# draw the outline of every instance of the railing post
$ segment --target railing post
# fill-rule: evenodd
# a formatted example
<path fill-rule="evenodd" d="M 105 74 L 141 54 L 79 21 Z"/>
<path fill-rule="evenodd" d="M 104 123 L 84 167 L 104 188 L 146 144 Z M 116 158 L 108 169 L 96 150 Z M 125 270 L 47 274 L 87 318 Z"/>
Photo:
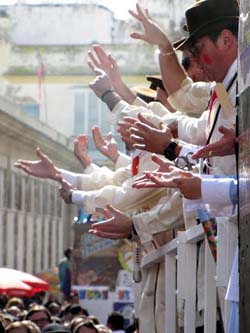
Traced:
<path fill-rule="evenodd" d="M 204 271 L 205 277 L 205 283 L 204 307 L 204 333 L 216 333 L 216 313 L 217 309 L 216 284 L 215 278 L 216 270 L 216 266 L 215 261 L 212 255 L 207 239 L 205 239 L 205 273 Z"/>
<path fill-rule="evenodd" d="M 165 257 L 165 333 L 177 332 L 176 331 L 176 262 L 175 255 L 171 254 L 166 254 Z"/>
<path fill-rule="evenodd" d="M 186 242 L 186 232 L 178 232 L 178 239 L 177 256 L 178 260 L 177 269 L 177 281 L 178 299 L 184 299 L 184 333 L 195 333 L 196 309 L 196 279 L 197 257 L 197 248 L 196 243 L 192 244 Z"/>

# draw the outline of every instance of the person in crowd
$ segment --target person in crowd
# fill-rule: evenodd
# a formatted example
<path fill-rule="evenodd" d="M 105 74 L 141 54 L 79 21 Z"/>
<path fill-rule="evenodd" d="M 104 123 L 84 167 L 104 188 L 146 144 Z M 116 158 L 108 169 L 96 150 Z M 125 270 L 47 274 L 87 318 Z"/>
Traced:
<path fill-rule="evenodd" d="M 16 321 L 10 324 L 5 328 L 5 332 L 8 333 L 40 333 L 39 327 L 35 332 L 35 328 L 31 325 L 33 324 L 28 324 L 27 321 Z"/>
<path fill-rule="evenodd" d="M 88 320 L 82 321 L 73 329 L 72 333 L 98 333 L 98 330 L 92 321 L 87 319 Z"/>
<path fill-rule="evenodd" d="M 118 312 L 114 312 L 110 314 L 107 319 L 107 327 L 109 327 L 110 328 L 112 332 L 121 333 L 125 333 L 124 326 L 124 319 L 123 315 Z"/>
<path fill-rule="evenodd" d="M 15 306 L 19 308 L 21 312 L 22 311 L 24 310 L 24 304 L 21 298 L 13 297 L 14 298 L 10 298 L 7 303 L 5 307 L 5 308 L 7 311 L 10 307 Z"/>
<path fill-rule="evenodd" d="M 71 332 L 69 327 L 66 326 L 62 324 L 56 323 L 51 323 L 47 325 L 40 331 L 43 333 L 69 333 Z"/>
<path fill-rule="evenodd" d="M 67 300 L 69 297 L 70 296 L 72 279 L 71 275 L 71 259 L 73 251 L 73 249 L 71 248 L 67 248 L 64 252 L 64 256 L 60 261 L 58 267 L 58 273 L 60 285 L 60 289 L 63 294 L 65 299 Z"/>
<path fill-rule="evenodd" d="M 34 322 L 42 331 L 43 327 L 44 327 L 50 323 L 51 323 L 51 315 L 46 307 L 39 305 L 36 304 L 36 305 L 31 306 L 26 315 L 25 319 Z"/>

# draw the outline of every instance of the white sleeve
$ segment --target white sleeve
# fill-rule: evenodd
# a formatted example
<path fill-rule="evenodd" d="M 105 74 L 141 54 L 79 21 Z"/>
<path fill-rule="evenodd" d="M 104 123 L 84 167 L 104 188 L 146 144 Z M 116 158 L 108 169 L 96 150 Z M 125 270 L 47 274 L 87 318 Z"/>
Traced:
<path fill-rule="evenodd" d="M 158 202 L 153 208 L 148 211 L 138 214 L 133 216 L 133 223 L 138 235 L 142 243 L 146 243 L 152 239 L 152 236 L 160 232 L 173 229 L 181 225 L 183 225 L 184 221 L 183 216 L 182 201 L 182 197 L 179 191 L 168 189 L 165 194 Z"/>
<path fill-rule="evenodd" d="M 64 179 L 70 183 L 71 183 L 73 187 L 77 188 L 79 190 L 83 190 L 88 191 L 95 190 L 101 188 L 106 185 L 110 184 L 114 184 L 114 181 L 115 183 L 117 177 L 115 172 L 110 169 L 106 167 L 100 167 L 93 172 L 89 174 L 79 174 L 70 172 L 65 170 L 61 170 L 61 173 Z"/>
<path fill-rule="evenodd" d="M 201 187 L 202 199 L 204 203 L 206 203 L 210 204 L 210 206 L 222 207 L 223 206 L 228 206 L 232 205 L 232 200 L 230 197 L 230 187 L 232 183 L 236 182 L 236 180 L 232 178 L 202 178 Z"/>
<path fill-rule="evenodd" d="M 206 134 L 208 117 L 208 111 L 204 111 L 200 117 L 201 118 L 197 118 L 185 116 L 179 118 L 179 120 L 177 117 L 178 125 L 178 135 L 179 139 L 189 143 L 202 146 L 206 144 L 207 136 Z"/>
<path fill-rule="evenodd" d="M 186 113 L 199 114 L 206 110 L 210 99 L 211 94 L 211 90 L 215 83 L 196 82 L 194 83 L 191 78 L 187 78 L 183 80 L 180 88 L 168 97 L 168 102 L 172 105 L 174 109 L 179 110 Z"/>
<path fill-rule="evenodd" d="M 108 185 L 98 190 L 94 191 L 84 191 L 83 195 L 84 199 L 81 203 L 81 205 L 87 213 L 94 213 L 97 208 L 104 208 L 108 203 L 112 205 L 116 208 L 122 211 L 130 212 L 134 211 L 138 209 L 138 207 L 147 206 L 150 204 L 157 202 L 162 195 L 164 189 L 136 189 L 132 188 L 132 184 L 134 180 L 137 176 L 125 180 L 121 186 Z M 148 159 L 147 163 L 144 164 L 144 170 L 148 170 L 151 171 L 156 169 L 157 165 L 150 159 Z M 79 201 L 76 202 L 75 196 L 73 191 L 72 200 L 73 202 L 79 204 Z"/>
<path fill-rule="evenodd" d="M 117 160 L 115 164 L 115 168 L 117 169 L 123 167 L 127 167 L 130 163 L 131 165 L 131 158 L 130 156 L 123 153 L 119 152 L 119 155 Z"/>

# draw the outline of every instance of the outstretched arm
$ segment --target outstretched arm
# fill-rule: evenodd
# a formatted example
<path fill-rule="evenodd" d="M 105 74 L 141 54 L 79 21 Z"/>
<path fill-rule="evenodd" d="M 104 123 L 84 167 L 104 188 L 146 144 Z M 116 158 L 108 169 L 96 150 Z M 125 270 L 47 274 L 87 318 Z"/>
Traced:
<path fill-rule="evenodd" d="M 62 180 L 61 179 L 61 174 L 59 169 L 54 165 L 53 161 L 48 158 L 48 156 L 41 152 L 40 148 L 36 148 L 36 153 L 39 159 L 35 161 L 31 161 L 23 160 L 19 159 L 14 165 L 18 168 L 21 169 L 30 175 L 41 178 L 46 178 L 58 181 Z"/>
<path fill-rule="evenodd" d="M 151 44 L 158 45 L 159 49 L 159 59 L 161 74 L 163 81 L 165 89 L 169 95 L 176 91 L 180 88 L 182 81 L 188 76 L 180 64 L 171 43 L 166 35 L 163 31 L 154 21 L 149 14 L 148 10 L 143 10 L 138 3 L 136 6 L 136 12 L 129 10 L 130 14 L 138 21 L 142 24 L 144 31 L 143 35 L 137 32 L 130 33 L 132 38 L 139 39 Z"/>
<path fill-rule="evenodd" d="M 126 238 L 130 236 L 132 232 L 132 219 L 125 214 L 109 205 L 108 204 L 106 208 L 104 211 L 104 215 L 106 216 L 107 220 L 105 221 L 92 224 L 91 228 L 89 232 L 97 236 L 104 238 L 115 239 L 119 239 Z"/>
<path fill-rule="evenodd" d="M 89 50 L 88 54 L 90 59 L 88 62 L 89 67 L 94 71 L 96 67 L 97 68 L 103 70 L 109 78 L 112 86 L 115 92 L 124 100 L 129 104 L 133 103 L 136 97 L 136 94 L 132 92 L 122 79 L 120 72 L 119 67 L 115 59 L 111 55 L 106 53 L 104 49 L 99 45 L 94 45 L 93 50 Z"/>

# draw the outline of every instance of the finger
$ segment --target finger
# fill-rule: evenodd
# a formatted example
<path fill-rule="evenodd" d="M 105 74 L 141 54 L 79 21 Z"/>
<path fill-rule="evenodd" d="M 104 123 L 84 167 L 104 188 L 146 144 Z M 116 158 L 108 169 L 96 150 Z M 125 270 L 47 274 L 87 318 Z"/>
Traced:
<path fill-rule="evenodd" d="M 232 132 L 232 131 L 236 131 L 231 128 L 227 128 L 223 126 L 220 126 L 218 129 L 220 133 L 224 134 L 225 135 L 233 133 Z"/>
<path fill-rule="evenodd" d="M 102 238 L 112 239 L 116 240 L 114 239 L 122 239 L 127 237 L 128 236 L 127 234 L 111 233 L 99 231 L 94 229 L 90 229 L 88 232 L 94 235 Z"/>
<path fill-rule="evenodd" d="M 147 18 L 148 19 L 152 20 L 152 18 L 150 14 L 148 9 L 146 7 L 145 11 L 145 15 Z"/>
<path fill-rule="evenodd" d="M 138 14 L 135 12 L 131 10 L 128 11 L 131 15 L 132 16 L 136 19 L 140 21 L 141 21 L 141 20 Z"/>
<path fill-rule="evenodd" d="M 149 181 L 147 182 L 135 184 L 132 185 L 132 187 L 137 189 L 146 188 L 159 188 L 160 186 L 156 183 L 152 181 Z"/>
<path fill-rule="evenodd" d="M 93 48 L 100 62 L 106 62 L 108 58 L 108 56 L 104 49 L 99 45 L 95 44 L 94 46 L 93 44 Z"/>
<path fill-rule="evenodd" d="M 146 150 L 146 145 L 144 144 L 134 143 L 133 145 L 133 149 Z"/>
<path fill-rule="evenodd" d="M 106 208 L 112 216 L 116 215 L 122 213 L 111 205 L 109 204 L 108 204 L 107 203 Z"/>
<path fill-rule="evenodd" d="M 105 208 L 103 211 L 104 217 L 107 219 L 111 219 L 112 217 L 112 216 L 109 211 Z"/>
<path fill-rule="evenodd" d="M 138 119 L 143 123 L 151 127 L 156 128 L 153 123 L 146 119 L 141 113 L 140 111 L 138 114 Z"/>
<path fill-rule="evenodd" d="M 56 174 L 54 178 L 55 180 L 62 184 L 63 178 L 61 174 Z"/>
<path fill-rule="evenodd" d="M 147 18 L 142 9 L 140 5 L 137 3 L 136 6 L 136 8 L 140 18 L 141 18 L 142 23 L 143 22 L 147 21 Z"/>
<path fill-rule="evenodd" d="M 113 136 L 111 132 L 109 132 L 106 138 L 107 138 L 107 139 L 110 143 L 113 138 Z"/>
<path fill-rule="evenodd" d="M 147 39 L 145 35 L 135 32 L 131 32 L 133 33 L 130 33 L 130 37 L 135 39 L 139 39 L 145 41 L 147 41 Z"/>
<path fill-rule="evenodd" d="M 99 68 L 100 66 L 100 64 L 95 57 L 92 51 L 90 49 L 88 52 L 88 55 L 91 61 L 94 66 L 95 67 Z M 93 67 L 92 69 L 94 70 Z"/>
<path fill-rule="evenodd" d="M 144 139 L 143 135 L 139 136 L 134 134 L 131 134 L 130 137 L 133 142 L 136 143 L 145 145 L 145 137 Z"/>
<path fill-rule="evenodd" d="M 88 60 L 87 63 L 89 67 L 92 71 L 94 71 L 96 66 L 94 65 L 92 61 Z"/>
<path fill-rule="evenodd" d="M 36 149 L 36 154 L 40 160 L 48 159 L 48 157 L 44 154 L 42 152 L 38 146 Z"/>
<path fill-rule="evenodd" d="M 98 148 L 105 143 L 102 135 L 99 128 L 98 127 L 94 127 L 92 130 L 92 136 L 95 144 L 97 148 Z"/>
<path fill-rule="evenodd" d="M 114 69 L 118 69 L 118 66 L 116 61 L 111 55 L 107 56 L 109 57 L 109 60 L 113 68 Z"/>
<path fill-rule="evenodd" d="M 28 174 L 32 174 L 32 173 L 29 167 L 20 163 L 15 163 L 14 165 L 15 167 L 20 169 L 24 171 Z"/>
<path fill-rule="evenodd" d="M 106 221 L 102 222 L 93 223 L 91 227 L 92 228 L 96 230 L 98 230 L 106 232 L 112 232 L 116 231 L 114 229 L 114 223 L 113 218 L 110 219 Z"/>
<path fill-rule="evenodd" d="M 192 178 L 193 176 L 194 175 L 190 172 L 182 170 L 180 170 L 179 173 L 180 176 L 186 178 Z"/>
<path fill-rule="evenodd" d="M 127 116 L 123 118 L 123 121 L 129 124 L 133 124 L 131 125 L 135 124 L 138 120 L 138 119 L 131 117 L 130 117 Z M 123 122 L 118 122 L 118 124 L 121 123 Z"/>
<path fill-rule="evenodd" d="M 214 145 L 216 144 L 211 144 L 209 145 L 208 145 L 200 149 L 192 155 L 192 159 L 197 159 L 205 157 L 209 157 L 210 152 L 213 151 L 214 153 L 215 148 L 218 148 Z"/>

